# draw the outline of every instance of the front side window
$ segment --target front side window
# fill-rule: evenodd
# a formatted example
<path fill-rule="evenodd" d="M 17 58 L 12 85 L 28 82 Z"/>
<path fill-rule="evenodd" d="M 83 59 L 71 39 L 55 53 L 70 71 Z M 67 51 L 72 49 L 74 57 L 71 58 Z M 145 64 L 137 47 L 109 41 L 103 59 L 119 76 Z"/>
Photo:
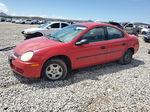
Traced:
<path fill-rule="evenodd" d="M 94 28 L 90 30 L 82 36 L 80 40 L 85 39 L 87 39 L 88 43 L 99 42 L 99 41 L 103 41 L 105 37 L 105 29 L 104 28 L 96 27 L 98 28 Z"/>
<path fill-rule="evenodd" d="M 60 28 L 60 24 L 59 23 L 55 23 L 51 25 L 50 24 L 51 28 Z"/>
<path fill-rule="evenodd" d="M 109 40 L 121 38 L 125 37 L 124 36 L 123 32 L 115 28 L 111 27 L 107 27 L 108 37 Z"/>

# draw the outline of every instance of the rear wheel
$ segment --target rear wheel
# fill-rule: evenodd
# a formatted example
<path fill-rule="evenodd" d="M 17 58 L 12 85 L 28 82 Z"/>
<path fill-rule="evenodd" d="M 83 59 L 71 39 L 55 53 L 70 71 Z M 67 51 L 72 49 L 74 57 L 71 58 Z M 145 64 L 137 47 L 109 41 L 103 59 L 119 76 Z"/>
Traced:
<path fill-rule="evenodd" d="M 124 54 L 119 61 L 119 63 L 123 65 L 128 64 L 132 61 L 133 51 L 129 49 L 124 53 Z"/>
<path fill-rule="evenodd" d="M 141 33 L 144 35 L 147 33 L 144 31 Z"/>
<path fill-rule="evenodd" d="M 150 42 L 150 39 L 144 38 L 142 39 L 146 42 Z"/>
<path fill-rule="evenodd" d="M 48 60 L 44 65 L 42 69 L 42 77 L 43 75 L 46 79 L 55 81 L 56 80 L 65 79 L 68 73 L 67 67 L 64 61 L 63 61 L 59 59 L 51 59 L 53 60 Z"/>

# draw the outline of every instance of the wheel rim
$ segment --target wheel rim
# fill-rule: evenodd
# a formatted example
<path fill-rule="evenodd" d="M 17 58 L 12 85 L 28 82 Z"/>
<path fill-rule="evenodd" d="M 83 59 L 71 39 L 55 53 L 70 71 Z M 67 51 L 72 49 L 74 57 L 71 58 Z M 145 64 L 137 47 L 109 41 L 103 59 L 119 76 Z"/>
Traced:
<path fill-rule="evenodd" d="M 55 80 L 61 78 L 63 74 L 63 68 L 58 64 L 49 64 L 51 65 L 47 66 L 46 71 L 46 76 L 50 79 Z"/>
<path fill-rule="evenodd" d="M 131 61 L 132 55 L 131 53 L 127 53 L 125 56 L 125 62 L 128 63 Z"/>

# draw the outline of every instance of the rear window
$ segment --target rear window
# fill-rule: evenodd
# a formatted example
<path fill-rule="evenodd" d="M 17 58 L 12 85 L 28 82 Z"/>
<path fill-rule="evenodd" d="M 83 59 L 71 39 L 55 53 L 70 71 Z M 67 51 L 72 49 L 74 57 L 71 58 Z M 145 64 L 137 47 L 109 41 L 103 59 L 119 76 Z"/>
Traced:
<path fill-rule="evenodd" d="M 122 38 L 124 37 L 124 33 L 121 31 L 115 28 L 111 27 L 107 27 L 108 37 L 109 40 L 115 39 Z"/>

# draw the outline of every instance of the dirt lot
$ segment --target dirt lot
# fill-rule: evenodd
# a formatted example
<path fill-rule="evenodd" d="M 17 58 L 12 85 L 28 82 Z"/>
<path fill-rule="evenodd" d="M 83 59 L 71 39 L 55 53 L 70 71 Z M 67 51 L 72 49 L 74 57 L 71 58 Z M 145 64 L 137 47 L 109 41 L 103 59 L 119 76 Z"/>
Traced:
<path fill-rule="evenodd" d="M 7 61 L 7 58 L 10 52 L 12 51 L 11 48 L 16 45 L 24 39 L 21 33 L 23 29 L 36 26 L 32 25 L 24 25 L 8 23 L 0 23 L 0 49 L 7 48 L 4 51 L 0 51 L 0 112 L 7 111 L 21 111 L 39 112 L 43 111 L 56 112 L 60 111 L 77 112 L 81 112 L 85 111 L 88 112 L 101 111 L 126 112 L 130 111 L 147 112 L 150 110 L 150 54 L 148 54 L 148 49 L 150 49 L 150 44 L 143 42 L 142 37 L 139 36 L 140 46 L 138 53 L 134 55 L 134 59 L 131 64 L 127 65 L 120 65 L 115 62 L 95 66 L 73 71 L 72 75 L 69 79 L 62 81 L 57 81 L 53 82 L 42 79 L 29 79 L 14 75 L 11 71 Z"/>

